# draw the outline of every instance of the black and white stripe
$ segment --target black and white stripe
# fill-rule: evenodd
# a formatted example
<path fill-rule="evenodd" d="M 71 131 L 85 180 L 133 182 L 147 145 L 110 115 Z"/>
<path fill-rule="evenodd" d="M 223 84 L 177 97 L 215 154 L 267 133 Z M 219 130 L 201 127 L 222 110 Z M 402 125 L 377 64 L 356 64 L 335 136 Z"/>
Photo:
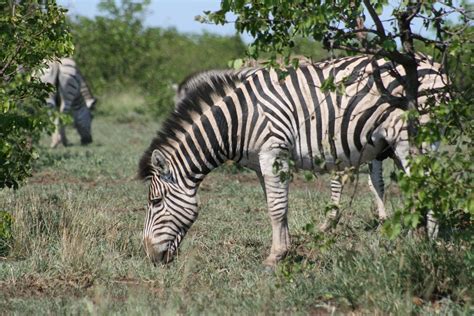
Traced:
<path fill-rule="evenodd" d="M 197 188 L 205 175 L 229 159 L 257 171 L 262 180 L 273 230 L 273 239 L 271 252 L 264 264 L 273 265 L 286 254 L 289 244 L 289 238 L 286 214 L 288 206 L 288 183 L 280 181 L 279 175 L 273 172 L 273 164 L 278 160 L 281 171 L 288 171 L 288 158 L 292 159 L 298 168 L 312 170 L 316 172 L 340 171 L 369 162 L 389 151 L 405 168 L 409 148 L 404 103 L 390 104 L 377 90 L 372 73 L 374 61 L 372 56 L 356 56 L 315 64 L 305 64 L 296 69 L 289 68 L 287 77 L 283 81 L 276 71 L 258 68 L 232 72 L 210 74 L 208 80 L 202 81 L 179 102 L 177 107 L 143 156 L 140 163 L 140 177 L 151 180 L 147 218 L 145 222 L 144 238 L 147 254 L 155 261 L 168 261 L 175 253 L 183 236 L 197 217 Z M 391 75 L 396 70 L 403 80 L 403 69 L 381 59 L 376 61 L 385 85 L 390 92 L 403 96 L 403 86 Z M 439 65 L 421 61 L 419 69 L 422 90 L 443 87 Z M 320 90 L 322 83 L 332 75 L 336 83 L 344 81 L 346 86 L 344 94 Z"/>

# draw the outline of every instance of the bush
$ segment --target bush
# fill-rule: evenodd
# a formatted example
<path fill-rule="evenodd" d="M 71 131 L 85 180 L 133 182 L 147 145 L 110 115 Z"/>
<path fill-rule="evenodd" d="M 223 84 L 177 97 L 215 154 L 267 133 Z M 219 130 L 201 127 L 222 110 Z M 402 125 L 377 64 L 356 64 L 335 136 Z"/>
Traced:
<path fill-rule="evenodd" d="M 24 2 L 9 1 L 0 3 L 0 41 L 2 45 L 0 52 L 0 60 L 4 62 L 0 66 L 0 142 L 0 189 L 6 187 L 17 188 L 23 179 L 30 175 L 31 161 L 37 157 L 34 147 L 35 142 L 43 131 L 50 131 L 53 126 L 51 118 L 44 106 L 44 98 L 50 90 L 47 85 L 42 83 L 35 75 L 44 65 L 45 61 L 72 53 L 72 42 L 65 26 L 65 11 L 56 5 L 52 0 L 40 6 L 36 1 Z"/>

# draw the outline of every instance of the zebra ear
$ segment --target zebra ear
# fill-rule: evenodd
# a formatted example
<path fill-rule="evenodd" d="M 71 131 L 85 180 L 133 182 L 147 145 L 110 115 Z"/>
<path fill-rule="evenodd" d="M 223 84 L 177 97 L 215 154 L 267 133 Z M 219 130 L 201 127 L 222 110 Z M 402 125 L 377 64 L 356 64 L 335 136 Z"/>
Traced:
<path fill-rule="evenodd" d="M 159 171 L 160 175 L 165 176 L 169 174 L 169 167 L 167 162 L 164 156 L 163 155 L 159 150 L 155 149 L 152 153 L 151 158 L 151 165 Z"/>

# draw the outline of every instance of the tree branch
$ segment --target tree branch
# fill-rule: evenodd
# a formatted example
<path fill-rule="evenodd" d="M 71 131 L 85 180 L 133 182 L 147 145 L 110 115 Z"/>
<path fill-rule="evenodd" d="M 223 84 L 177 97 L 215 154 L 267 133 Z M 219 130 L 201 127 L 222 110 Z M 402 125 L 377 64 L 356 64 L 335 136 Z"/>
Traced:
<path fill-rule="evenodd" d="M 377 33 L 381 39 L 385 39 L 386 37 L 385 30 L 381 21 L 378 15 L 372 5 L 371 5 L 369 0 L 363 0 L 364 5 L 369 13 L 374 22 L 376 27 Z"/>
<path fill-rule="evenodd" d="M 407 6 L 407 12 L 411 11 L 411 14 L 407 17 L 407 21 L 410 22 L 419 12 L 421 8 L 421 5 L 423 1 L 417 0 L 416 5 L 410 6 L 412 5 Z M 410 2 L 411 4 L 411 1 Z"/>

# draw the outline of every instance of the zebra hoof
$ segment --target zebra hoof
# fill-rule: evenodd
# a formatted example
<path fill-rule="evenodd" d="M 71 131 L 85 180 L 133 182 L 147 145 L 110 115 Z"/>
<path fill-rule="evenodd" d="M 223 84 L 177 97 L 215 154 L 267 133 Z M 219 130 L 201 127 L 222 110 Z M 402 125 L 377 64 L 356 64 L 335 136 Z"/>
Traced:
<path fill-rule="evenodd" d="M 92 137 L 91 136 L 87 137 L 81 138 L 81 145 L 84 146 L 92 143 Z"/>
<path fill-rule="evenodd" d="M 263 265 L 268 268 L 274 270 L 277 265 L 279 261 L 286 257 L 287 251 L 283 251 L 279 253 L 270 254 L 263 262 Z"/>
<path fill-rule="evenodd" d="M 50 148 L 54 148 L 53 149 L 58 147 L 59 145 L 63 143 L 62 138 L 56 135 L 53 135 L 50 146 Z"/>
<path fill-rule="evenodd" d="M 268 258 L 263 261 L 263 266 L 267 268 L 273 269 L 275 268 L 277 263 L 276 259 L 268 257 Z"/>
<path fill-rule="evenodd" d="M 331 226 L 330 224 L 329 226 L 329 224 L 325 222 L 326 223 L 324 223 L 319 226 L 319 230 L 323 232 L 326 232 L 330 230 Z"/>
<path fill-rule="evenodd" d="M 338 221 L 325 221 L 324 223 L 319 226 L 319 230 L 322 232 L 328 232 L 336 228 Z"/>

